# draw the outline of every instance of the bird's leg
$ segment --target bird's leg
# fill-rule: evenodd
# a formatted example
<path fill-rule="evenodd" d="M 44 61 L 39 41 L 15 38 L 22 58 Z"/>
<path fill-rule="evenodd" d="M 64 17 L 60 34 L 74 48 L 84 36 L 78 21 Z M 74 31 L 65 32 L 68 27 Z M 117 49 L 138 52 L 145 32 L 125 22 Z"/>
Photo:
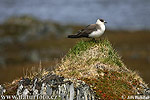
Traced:
<path fill-rule="evenodd" d="M 99 40 L 102 41 L 101 37 Z"/>
<path fill-rule="evenodd" d="M 100 40 L 101 42 L 105 39 L 103 38 L 99 38 L 99 42 Z"/>
<path fill-rule="evenodd" d="M 95 38 L 92 38 L 92 41 L 96 42 Z"/>

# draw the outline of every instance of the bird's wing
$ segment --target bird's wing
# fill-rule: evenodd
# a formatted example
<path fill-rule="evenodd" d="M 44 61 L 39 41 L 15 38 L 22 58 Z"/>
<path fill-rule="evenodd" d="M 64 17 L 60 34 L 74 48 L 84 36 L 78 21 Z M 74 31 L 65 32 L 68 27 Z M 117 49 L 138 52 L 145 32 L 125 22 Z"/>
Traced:
<path fill-rule="evenodd" d="M 85 37 L 89 37 L 87 36 L 94 31 L 96 31 L 98 26 L 97 24 L 91 24 L 87 26 L 83 29 L 77 32 L 79 33 L 77 35 Z"/>

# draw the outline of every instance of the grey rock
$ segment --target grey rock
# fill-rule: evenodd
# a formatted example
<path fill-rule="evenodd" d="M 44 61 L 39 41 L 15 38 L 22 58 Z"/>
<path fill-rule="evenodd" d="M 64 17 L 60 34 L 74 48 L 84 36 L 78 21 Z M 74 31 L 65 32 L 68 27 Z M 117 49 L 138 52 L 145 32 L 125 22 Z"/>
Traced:
<path fill-rule="evenodd" d="M 55 98 L 63 100 L 97 100 L 97 98 L 99 99 L 95 94 L 93 90 L 84 82 L 82 80 L 72 79 L 65 78 L 54 74 L 49 74 L 41 78 L 34 77 L 36 78 L 33 79 L 23 78 L 19 81 L 18 88 L 16 94 L 16 95 L 21 96 L 25 98 L 27 96 L 43 96 L 49 98 Z M 147 86 L 147 85 L 141 83 L 139 86 L 140 87 L 134 87 L 136 94 L 140 96 L 141 95 L 150 95 L 150 90 Z M 2 94 L 6 92 L 6 91 L 0 84 L 0 95 L 4 95 Z"/>
<path fill-rule="evenodd" d="M 20 85 L 18 87 L 17 91 L 17 95 L 22 95 L 24 97 L 28 95 L 34 96 L 36 95 L 47 96 L 55 98 L 59 98 L 63 100 L 94 100 L 92 99 L 96 97 L 88 85 L 84 82 L 80 80 L 81 81 L 72 82 L 71 80 L 73 79 L 68 79 L 58 76 L 54 74 L 50 74 L 52 75 L 47 75 L 44 79 L 40 79 L 36 78 L 33 80 L 31 80 L 30 84 L 24 84 L 27 83 L 26 81 L 30 82 L 26 79 L 24 79 L 20 80 Z M 42 83 L 41 85 L 38 83 Z M 36 88 L 39 87 L 41 88 Z M 76 85 L 77 84 L 79 85 Z"/>
<path fill-rule="evenodd" d="M 19 95 L 22 93 L 23 85 L 22 84 L 18 87 L 17 92 L 16 94 Z"/>
<path fill-rule="evenodd" d="M 24 89 L 23 94 L 22 92 L 23 97 L 27 96 L 29 94 L 29 90 L 28 89 Z"/>
<path fill-rule="evenodd" d="M 6 91 L 2 86 L 1 84 L 0 86 L 0 95 L 3 95 Z"/>
<path fill-rule="evenodd" d="M 70 86 L 70 100 L 73 100 L 74 96 L 74 89 L 73 82 Z"/>

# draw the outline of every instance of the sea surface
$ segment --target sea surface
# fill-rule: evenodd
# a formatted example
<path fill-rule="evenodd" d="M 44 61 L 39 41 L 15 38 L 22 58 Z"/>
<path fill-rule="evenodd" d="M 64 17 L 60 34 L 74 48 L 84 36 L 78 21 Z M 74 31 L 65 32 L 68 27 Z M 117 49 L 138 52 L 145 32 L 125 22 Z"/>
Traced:
<path fill-rule="evenodd" d="M 4 21 L 8 18 L 12 16 L 18 16 L 27 15 L 34 16 L 40 19 L 47 20 L 51 20 L 56 21 L 63 24 L 81 24 L 85 25 L 87 24 L 96 23 L 95 22 L 97 18 L 101 18 L 105 19 L 108 23 L 106 28 L 117 30 L 137 30 L 146 29 L 150 30 L 150 0 L 0 0 L 0 22 Z"/>

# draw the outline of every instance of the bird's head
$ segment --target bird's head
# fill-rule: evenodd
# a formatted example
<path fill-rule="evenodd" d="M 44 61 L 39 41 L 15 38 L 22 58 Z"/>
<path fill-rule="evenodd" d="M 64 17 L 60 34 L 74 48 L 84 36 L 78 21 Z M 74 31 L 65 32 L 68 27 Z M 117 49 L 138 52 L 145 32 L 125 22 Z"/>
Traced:
<path fill-rule="evenodd" d="M 103 24 L 108 23 L 106 21 L 102 19 L 98 19 L 96 23 L 99 24 Z"/>

